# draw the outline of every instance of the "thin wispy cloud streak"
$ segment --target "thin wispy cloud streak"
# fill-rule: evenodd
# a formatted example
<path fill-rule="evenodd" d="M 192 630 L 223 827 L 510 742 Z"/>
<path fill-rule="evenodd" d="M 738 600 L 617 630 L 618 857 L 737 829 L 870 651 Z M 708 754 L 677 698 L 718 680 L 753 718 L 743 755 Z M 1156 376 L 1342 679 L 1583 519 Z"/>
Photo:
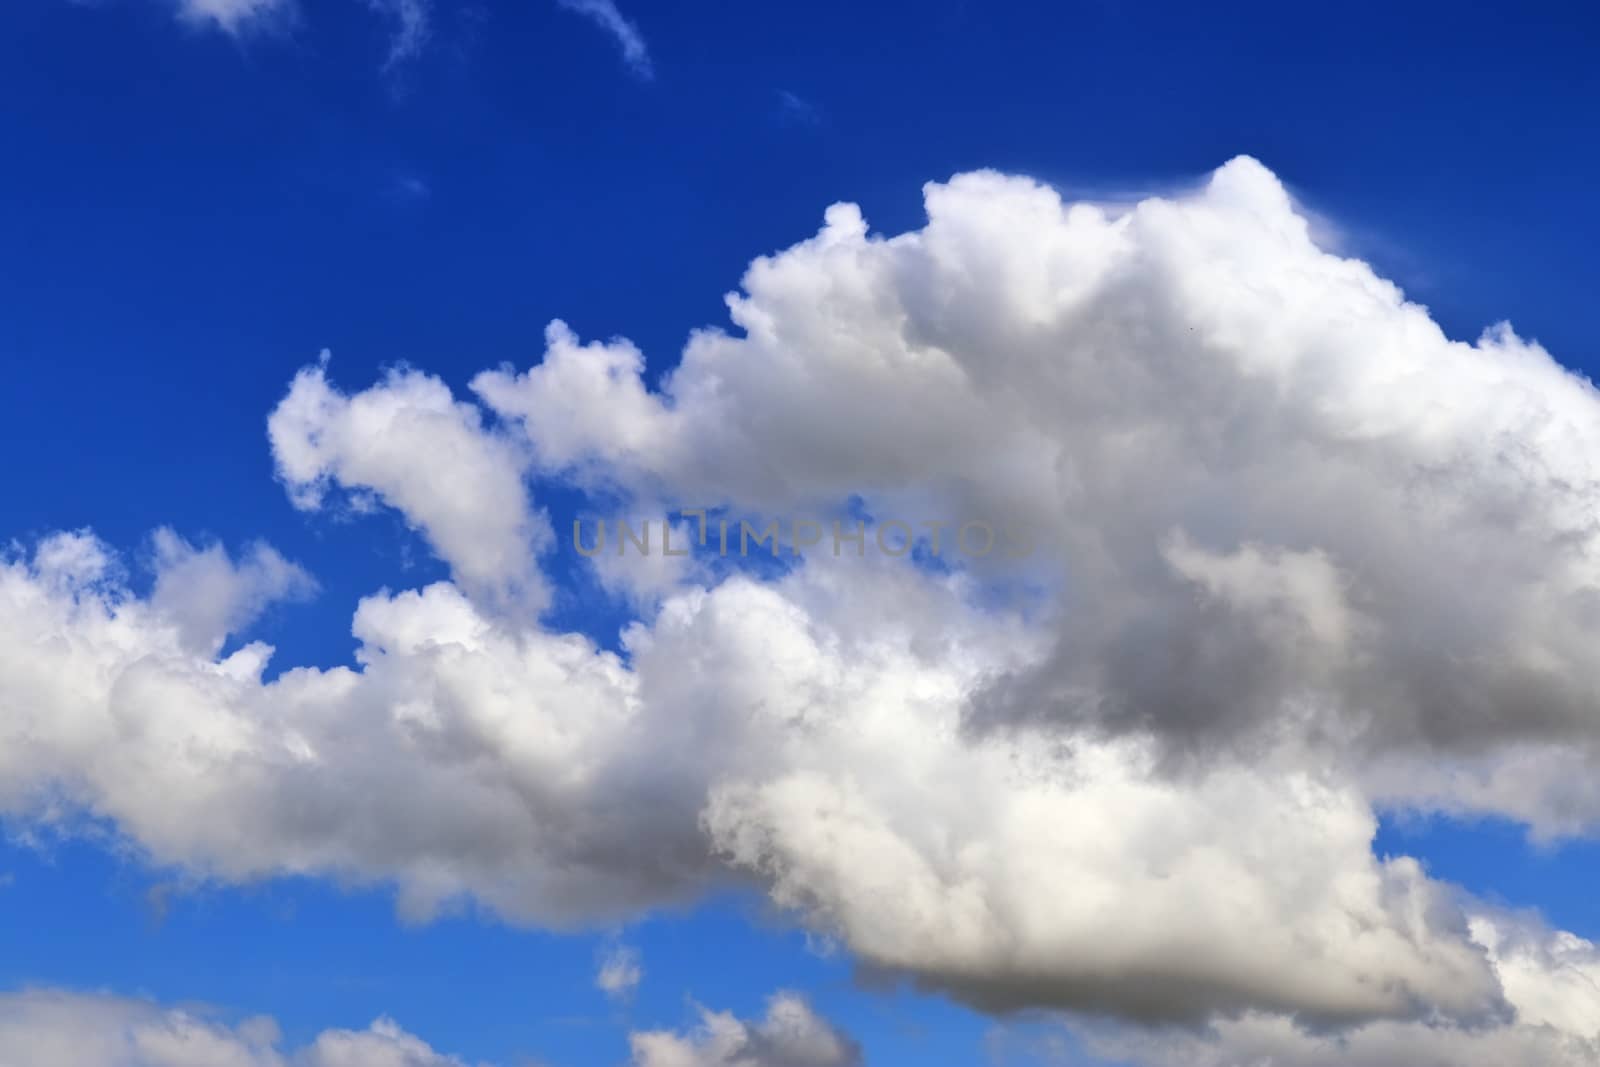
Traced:
<path fill-rule="evenodd" d="M 823 118 L 822 113 L 813 103 L 789 89 L 781 89 L 777 91 L 779 116 L 790 123 L 808 126 L 821 125 Z"/>
<path fill-rule="evenodd" d="M 614 39 L 629 70 L 636 76 L 644 80 L 653 80 L 654 68 L 647 45 L 636 24 L 623 15 L 613 0 L 556 0 L 560 7 L 588 18 Z"/>

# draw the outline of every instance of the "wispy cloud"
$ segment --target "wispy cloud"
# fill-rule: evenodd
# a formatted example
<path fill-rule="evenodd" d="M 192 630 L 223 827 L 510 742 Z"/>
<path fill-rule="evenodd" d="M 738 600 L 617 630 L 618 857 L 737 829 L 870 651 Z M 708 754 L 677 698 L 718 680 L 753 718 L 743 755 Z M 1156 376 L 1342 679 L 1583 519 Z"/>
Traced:
<path fill-rule="evenodd" d="M 643 978 L 643 970 L 637 950 L 624 945 L 612 945 L 601 960 L 596 979 L 596 986 L 613 999 L 625 999 L 631 996 Z"/>
<path fill-rule="evenodd" d="M 170 0 L 179 21 L 195 28 L 216 30 L 236 39 L 293 29 L 300 16 L 299 0 Z M 387 74 L 421 54 L 432 36 L 433 0 L 360 0 L 364 7 L 393 26 L 383 70 Z"/>
<path fill-rule="evenodd" d="M 426 179 L 413 173 L 402 173 L 395 176 L 389 187 L 389 193 L 392 200 L 398 203 L 419 203 L 430 198 L 432 193 L 432 187 Z"/>
<path fill-rule="evenodd" d="M 180 20 L 193 25 L 215 28 L 233 37 L 239 37 L 251 32 L 281 27 L 292 20 L 297 10 L 294 0 L 177 0 L 177 12 Z"/>
<path fill-rule="evenodd" d="M 384 63 L 384 70 L 388 72 L 420 54 L 428 42 L 431 32 L 431 0 L 366 0 L 368 7 L 379 15 L 390 19 L 396 24 L 388 55 Z"/>
<path fill-rule="evenodd" d="M 779 89 L 778 93 L 779 117 L 788 122 L 810 126 L 820 125 L 822 121 L 822 114 L 816 106 L 802 96 L 788 89 Z"/>
<path fill-rule="evenodd" d="M 560 7 L 587 17 L 607 32 L 616 40 L 626 64 L 635 75 L 646 80 L 654 79 L 654 72 L 647 45 L 636 25 L 622 14 L 613 0 L 556 0 Z"/>

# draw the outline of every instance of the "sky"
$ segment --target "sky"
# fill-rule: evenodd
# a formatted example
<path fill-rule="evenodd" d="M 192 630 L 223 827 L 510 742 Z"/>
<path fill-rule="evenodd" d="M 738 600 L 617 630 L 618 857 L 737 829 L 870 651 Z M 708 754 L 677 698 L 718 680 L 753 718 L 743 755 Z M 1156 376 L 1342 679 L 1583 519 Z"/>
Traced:
<path fill-rule="evenodd" d="M 1584 1064 L 1600 1061 L 1600 656 L 1600 403 L 1592 312 L 1600 222 L 1600 17 L 1578 5 L 978 3 L 681 4 L 635 0 L 14 0 L 0 8 L 0 516 L 0 1067 L 841 1067 L 852 1064 L 1193 1067 Z M 820 525 L 807 551 L 717 552 L 717 523 L 774 524 L 788 547 L 802 517 Z M 712 533 L 685 556 L 617 552 L 619 518 L 694 545 L 699 508 Z M 1029 533 L 1028 552 L 970 553 L 955 535 L 964 522 Z M 573 544 L 573 525 L 614 535 L 593 558 Z"/>

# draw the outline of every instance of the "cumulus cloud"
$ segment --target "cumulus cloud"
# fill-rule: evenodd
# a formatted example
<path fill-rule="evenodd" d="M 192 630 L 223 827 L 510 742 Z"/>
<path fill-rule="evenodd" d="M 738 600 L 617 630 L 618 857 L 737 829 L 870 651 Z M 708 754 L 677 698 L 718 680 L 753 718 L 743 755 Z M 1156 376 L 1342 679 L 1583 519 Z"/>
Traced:
<path fill-rule="evenodd" d="M 1250 1012 L 1216 1020 L 1201 1030 L 1134 1031 L 1090 1023 L 1083 1027 L 1088 1046 L 1102 1056 L 1147 1067 L 1439 1067 L 1577 1067 L 1600 1059 L 1600 1018 L 1594 1007 L 1600 990 L 1600 952 L 1593 943 L 1566 933 L 1548 931 L 1535 918 L 1482 909 L 1471 917 L 1472 936 L 1484 948 L 1506 992 L 1512 1015 L 1497 1024 L 1470 1027 L 1442 1020 L 1376 1021 L 1335 1032 L 1311 1030 L 1287 1016 Z"/>
<path fill-rule="evenodd" d="M 205 654 L 216 654 L 228 634 L 240 632 L 273 602 L 307 598 L 316 591 L 316 583 L 306 572 L 263 543 L 252 546 L 243 561 L 235 565 L 221 544 L 195 548 L 169 529 L 162 528 L 153 537 L 157 576 L 150 602 L 153 611 L 176 623 L 183 644 Z M 90 547 L 80 546 L 79 551 L 92 551 Z"/>
<path fill-rule="evenodd" d="M 1254 160 L 1237 159 L 1192 194 L 1116 208 L 1070 202 L 1031 180 L 979 172 L 927 187 L 928 225 L 890 238 L 872 235 L 854 205 L 835 205 L 816 238 L 754 263 L 728 305 L 740 333 L 696 332 L 660 393 L 642 384 L 642 357 L 625 342 L 585 345 L 557 324 L 542 362 L 525 373 L 487 372 L 473 387 L 500 416 L 521 421 L 542 466 L 600 485 L 623 485 L 642 495 L 771 510 L 864 498 L 869 512 L 1009 518 L 1040 532 L 1039 574 L 1056 576 L 1052 654 L 971 694 L 971 726 L 1157 737 L 1174 757 L 1295 739 L 1352 751 L 1469 761 L 1524 742 L 1577 746 L 1591 759 L 1600 728 L 1591 697 L 1600 681 L 1600 546 L 1593 517 L 1600 494 L 1600 407 L 1593 386 L 1502 325 L 1470 344 L 1455 341 L 1365 264 L 1319 250 L 1282 186 Z"/>
<path fill-rule="evenodd" d="M 534 556 L 551 538 L 544 514 L 532 512 L 523 479 L 523 462 L 510 441 L 483 431 L 478 408 L 455 401 L 442 381 L 416 371 L 396 370 L 380 383 L 349 397 L 328 382 L 323 365 L 301 371 L 267 423 L 276 466 L 297 507 L 311 511 L 323 505 L 330 489 L 343 489 L 355 494 L 358 503 L 374 497 L 398 509 L 431 544 L 465 588 L 537 612 L 548 594 Z"/>
<path fill-rule="evenodd" d="M 804 568 L 772 585 L 740 577 L 668 598 L 652 626 L 628 631 L 628 665 L 579 637 L 541 634 L 482 613 L 450 584 L 364 600 L 354 621 L 360 670 L 294 670 L 263 684 L 266 647 L 252 643 L 218 663 L 192 653 L 175 625 L 127 594 L 89 584 L 56 585 L 35 557 L 0 574 L 0 631 L 9 715 L 0 766 L 17 810 L 45 786 L 118 825 L 157 859 L 228 879 L 295 870 L 395 882 L 413 915 L 469 892 L 512 919 L 558 925 L 613 916 L 691 893 L 731 869 L 768 883 L 775 900 L 846 943 L 867 964 L 945 989 L 986 1008 L 1083 1007 L 1142 1018 L 1191 1018 L 1258 1005 L 1339 1021 L 1436 1013 L 1484 1019 L 1502 1010 L 1502 990 L 1449 894 L 1408 861 L 1372 857 L 1373 814 L 1352 789 L 1293 766 L 1223 766 L 1185 783 L 1162 781 L 1136 747 L 1103 744 L 1064 749 L 1003 735 L 969 740 L 960 729 L 964 694 L 1030 646 L 1024 622 L 969 610 L 962 581 L 871 561 Z"/>
<path fill-rule="evenodd" d="M 586 557 L 603 589 L 645 611 L 655 606 L 662 598 L 694 581 L 706 581 L 705 561 L 695 556 L 697 530 L 691 523 L 660 517 L 600 517 L 576 520 L 566 545 Z"/>
<path fill-rule="evenodd" d="M 103 551 L 86 546 L 67 553 L 58 539 L 0 569 L 0 810 L 36 814 L 66 797 L 75 807 L 112 820 L 159 862 L 181 864 L 201 876 L 241 879 L 294 870 L 396 882 L 406 910 L 420 916 L 461 893 L 472 892 L 510 917 L 558 925 L 582 917 L 623 914 L 686 889 L 705 870 L 704 850 L 694 819 L 697 782 L 677 782 L 690 768 L 629 766 L 632 745 L 643 745 L 635 677 L 585 638 L 518 629 L 482 613 L 451 584 L 363 600 L 354 620 L 360 670 L 293 670 L 263 684 L 270 646 L 248 642 L 220 661 L 195 652 L 180 621 L 99 574 L 80 575 L 49 569 L 60 559 Z"/>
<path fill-rule="evenodd" d="M 586 17 L 614 39 L 626 64 L 635 75 L 647 81 L 654 76 L 653 66 L 646 43 L 636 24 L 622 14 L 614 0 L 556 0 L 560 7 Z"/>
<path fill-rule="evenodd" d="M 791 992 L 779 992 L 769 999 L 764 1019 L 743 1021 L 729 1013 L 701 1009 L 700 1025 L 688 1034 L 662 1031 L 641 1032 L 630 1035 L 634 1067 L 855 1067 L 862 1062 L 858 1045 L 816 1014 L 803 997 Z"/>
<path fill-rule="evenodd" d="M 585 343 L 557 322 L 538 366 L 480 374 L 468 400 L 412 369 L 349 395 L 308 367 L 268 421 L 277 471 L 299 507 L 320 508 L 332 496 L 397 509 L 451 567 L 453 581 L 365 598 L 355 609 L 356 665 L 262 677 L 271 649 L 253 642 L 218 660 L 219 634 L 248 624 L 244 606 L 199 617 L 124 587 L 112 552 L 84 533 L 53 537 L 0 569 L 0 812 L 81 810 L 111 822 L 158 861 L 225 880 L 297 872 L 392 884 L 415 917 L 466 895 L 512 920 L 558 926 L 616 920 L 738 878 L 849 949 L 864 966 L 1000 1012 L 1032 1008 L 1121 1019 L 1153 1058 L 1184 1040 L 1219 1064 L 1414 1041 L 1582 1051 L 1596 1004 L 1587 946 L 1542 926 L 1496 918 L 1408 858 L 1374 856 L 1375 802 L 1503 811 L 1547 829 L 1593 826 L 1598 795 L 1537 773 L 1551 751 L 1592 780 L 1596 478 L 1600 416 L 1592 388 L 1506 329 L 1456 343 L 1365 265 L 1320 251 L 1275 178 L 1239 159 L 1194 193 L 1110 209 L 990 172 L 927 187 L 928 225 L 894 237 L 873 236 L 854 207 L 834 206 L 818 236 L 753 264 L 729 306 L 740 334 L 698 331 L 659 391 L 644 385 L 642 355 L 628 342 Z M 858 505 L 874 516 L 1019 520 L 1040 533 L 1035 558 L 999 564 L 814 556 L 780 575 L 683 573 L 615 580 L 649 591 L 617 654 L 538 624 L 548 526 L 525 485 L 530 475 L 561 478 L 644 515 L 676 501 L 762 514 Z M 767 1019 L 634 1042 L 649 1066 L 762 1061 Z M 177 559 L 246 607 L 260 599 L 267 565 L 175 550 Z M 1012 603 L 995 592 L 1016 577 L 1043 595 Z"/>
<path fill-rule="evenodd" d="M 229 1025 L 193 1011 L 164 1007 L 149 1001 L 48 989 L 0 993 L 0 1062 L 9 1067 L 219 1067 L 466 1067 L 462 1060 L 442 1055 L 389 1020 L 381 1018 L 365 1031 L 327 1030 L 301 1050 L 284 1049 L 278 1025 L 264 1016 Z"/>

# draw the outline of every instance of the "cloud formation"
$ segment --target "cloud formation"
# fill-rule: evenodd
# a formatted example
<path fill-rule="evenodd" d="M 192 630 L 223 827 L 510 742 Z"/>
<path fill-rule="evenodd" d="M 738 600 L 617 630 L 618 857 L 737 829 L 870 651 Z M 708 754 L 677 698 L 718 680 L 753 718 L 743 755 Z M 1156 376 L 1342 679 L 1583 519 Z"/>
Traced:
<path fill-rule="evenodd" d="M 610 997 L 624 999 L 630 997 L 642 980 L 644 973 L 638 950 L 622 945 L 611 945 L 601 959 L 595 985 Z"/>
<path fill-rule="evenodd" d="M 443 382 L 416 371 L 395 370 L 381 383 L 348 397 L 329 384 L 323 366 L 302 370 L 267 423 L 276 466 L 296 506 L 309 511 L 323 506 L 330 491 L 344 489 L 358 508 L 381 502 L 398 509 L 429 542 L 467 591 L 536 613 L 546 603 L 547 591 L 534 557 L 550 540 L 547 520 L 532 510 L 523 480 L 523 461 L 509 440 L 483 430 L 478 408 L 455 401 Z"/>
<path fill-rule="evenodd" d="M 235 563 L 220 543 L 197 549 L 169 529 L 158 529 L 152 539 L 157 580 L 149 601 L 154 612 L 177 626 L 179 639 L 187 648 L 211 656 L 220 651 L 227 635 L 241 632 L 270 605 L 278 601 L 307 599 L 316 592 L 316 583 L 302 568 L 286 560 L 267 544 L 254 544 L 241 562 Z M 91 541 L 79 540 L 82 551 L 100 553 L 100 548 Z"/>
<path fill-rule="evenodd" d="M 237 40 L 296 29 L 300 25 L 302 14 L 299 0 L 169 0 L 178 20 L 188 26 L 217 31 Z M 358 0 L 361 6 L 391 24 L 392 30 L 383 69 L 388 74 L 422 54 L 431 39 L 433 7 L 432 0 Z"/>
<path fill-rule="evenodd" d="M 621 13 L 614 0 L 556 0 L 560 7 L 581 15 L 593 22 L 614 39 L 625 63 L 634 75 L 648 81 L 654 77 L 654 70 L 646 42 L 635 24 Z"/>
<path fill-rule="evenodd" d="M 176 0 L 177 13 L 181 20 L 193 25 L 214 28 L 232 37 L 239 37 L 248 33 L 280 28 L 295 18 L 299 9 L 294 0 Z"/>
<path fill-rule="evenodd" d="M 872 235 L 855 207 L 836 204 L 818 236 L 754 263 L 729 304 L 738 332 L 698 331 L 658 392 L 629 342 L 585 343 L 555 322 L 539 365 L 478 375 L 467 400 L 415 369 L 346 394 L 316 365 L 298 374 L 268 424 L 279 475 L 297 506 L 394 507 L 451 568 L 452 581 L 366 597 L 354 610 L 355 666 L 264 676 L 270 649 L 256 642 L 216 657 L 263 601 L 295 591 L 292 565 L 257 548 L 239 560 L 165 539 L 155 593 L 143 598 L 118 578 L 114 553 L 87 534 L 62 534 L 18 552 L 0 570 L 0 812 L 37 818 L 84 812 L 110 821 L 157 862 L 230 881 L 293 872 L 393 884 L 413 917 L 468 896 L 512 921 L 557 926 L 614 921 L 739 879 L 849 949 L 864 967 L 1000 1012 L 1034 1008 L 1120 1022 L 1099 1040 L 1134 1043 L 1147 1062 L 1358 1064 L 1396 1048 L 1577 1063 L 1596 1038 L 1592 945 L 1528 919 L 1508 920 L 1404 858 L 1373 855 L 1379 803 L 1505 813 L 1552 833 L 1600 822 L 1600 792 L 1560 783 L 1551 766 L 1593 780 L 1597 552 L 1593 500 L 1600 469 L 1600 408 L 1592 388 L 1505 327 L 1462 345 L 1363 264 L 1320 251 L 1279 183 L 1255 161 L 1235 160 L 1191 194 L 1115 207 L 1073 202 L 1030 180 L 982 172 L 927 186 L 928 225 L 891 238 Z M 861 507 L 867 514 L 1026 521 L 1045 548 L 1031 560 L 929 566 L 911 559 L 814 556 L 784 573 L 609 572 L 641 609 L 615 653 L 540 625 L 552 537 L 527 479 L 555 478 L 646 515 L 677 502 L 757 515 Z M 809 1063 L 771 1034 L 814 1031 L 790 1003 L 760 1024 L 708 1016 L 701 1033 L 635 1038 L 641 1065 Z"/>
<path fill-rule="evenodd" d="M 1082 1027 L 1086 1045 L 1099 1056 L 1144 1067 L 1512 1067 L 1580 1067 L 1600 1059 L 1600 1022 L 1595 1013 L 1596 990 L 1600 988 L 1600 948 L 1569 934 L 1553 934 L 1525 916 L 1485 911 L 1472 919 L 1473 937 L 1486 948 L 1511 1002 L 1515 1020 L 1500 1025 L 1473 1027 L 1440 1020 L 1380 1021 L 1332 1032 L 1309 1029 L 1286 1016 L 1252 1013 L 1215 1020 L 1203 1029 L 1134 1030 L 1092 1022 Z"/>
<path fill-rule="evenodd" d="M 1373 815 L 1351 786 L 1288 763 L 1220 766 L 1187 782 L 1163 781 L 1137 747 L 1104 743 L 1063 750 L 1028 737 L 967 738 L 960 729 L 964 694 L 1030 644 L 1024 623 L 971 612 L 964 582 L 876 562 L 803 569 L 770 586 L 741 577 L 668 599 L 652 627 L 629 630 L 625 663 L 576 636 L 546 635 L 484 614 L 450 584 L 364 600 L 354 622 L 360 670 L 293 670 L 266 684 L 260 677 L 270 649 L 251 643 L 218 663 L 191 651 L 178 622 L 75 561 L 104 551 L 66 534 L 0 572 L 0 630 L 6 707 L 0 805 L 25 814 L 43 796 L 111 820 L 158 861 L 227 880 L 291 871 L 397 883 L 403 907 L 416 917 L 468 893 L 514 920 L 558 926 L 615 917 L 690 894 L 735 870 L 767 884 L 775 900 L 846 943 L 865 964 L 942 988 L 985 1008 L 1056 1007 L 1179 1020 L 1259 1006 L 1337 1022 L 1434 1014 L 1481 1022 L 1504 1013 L 1504 990 L 1453 896 L 1409 861 L 1372 857 Z"/>
<path fill-rule="evenodd" d="M 688 1033 L 652 1031 L 630 1034 L 633 1067 L 857 1067 L 863 1061 L 857 1044 L 816 1014 L 803 997 L 791 992 L 779 992 L 769 999 L 764 1019 L 744 1021 L 731 1014 L 700 1009 L 700 1026 Z"/>
<path fill-rule="evenodd" d="M 367 6 L 375 13 L 392 21 L 394 29 L 383 69 L 390 71 L 421 54 L 428 42 L 431 32 L 432 0 L 366 0 Z"/>
<path fill-rule="evenodd" d="M 1574 747 L 1594 758 L 1600 617 L 1600 407 L 1592 386 L 1501 325 L 1470 345 L 1455 341 L 1365 264 L 1320 251 L 1281 185 L 1255 160 L 1237 159 L 1192 195 L 1113 208 L 1070 202 L 1031 180 L 979 172 L 927 187 L 928 226 L 893 238 L 872 236 L 854 205 L 835 205 L 816 238 L 754 263 L 728 305 L 740 334 L 697 331 L 659 394 L 643 386 L 641 356 L 625 342 L 585 345 L 558 324 L 541 363 L 526 372 L 481 374 L 473 388 L 499 416 L 521 422 L 543 468 L 647 496 L 770 511 L 860 499 L 877 515 L 1002 516 L 1029 525 L 1056 557 L 1035 562 L 1055 593 L 1051 654 L 972 693 L 972 727 L 1155 738 L 1175 759 L 1292 741 L 1367 757 L 1439 759 L 1489 777 L 1509 750 Z M 1570 805 L 1552 796 L 1544 811 L 1530 798 L 1517 816 L 1571 825 Z"/>
<path fill-rule="evenodd" d="M 277 1023 L 261 1016 L 230 1026 L 202 1014 L 134 999 L 47 989 L 0 993 L 0 1063 L 7 1067 L 337 1067 L 468 1067 L 463 1061 L 439 1053 L 386 1018 L 361 1031 L 326 1030 L 301 1050 L 285 1050 Z"/>

